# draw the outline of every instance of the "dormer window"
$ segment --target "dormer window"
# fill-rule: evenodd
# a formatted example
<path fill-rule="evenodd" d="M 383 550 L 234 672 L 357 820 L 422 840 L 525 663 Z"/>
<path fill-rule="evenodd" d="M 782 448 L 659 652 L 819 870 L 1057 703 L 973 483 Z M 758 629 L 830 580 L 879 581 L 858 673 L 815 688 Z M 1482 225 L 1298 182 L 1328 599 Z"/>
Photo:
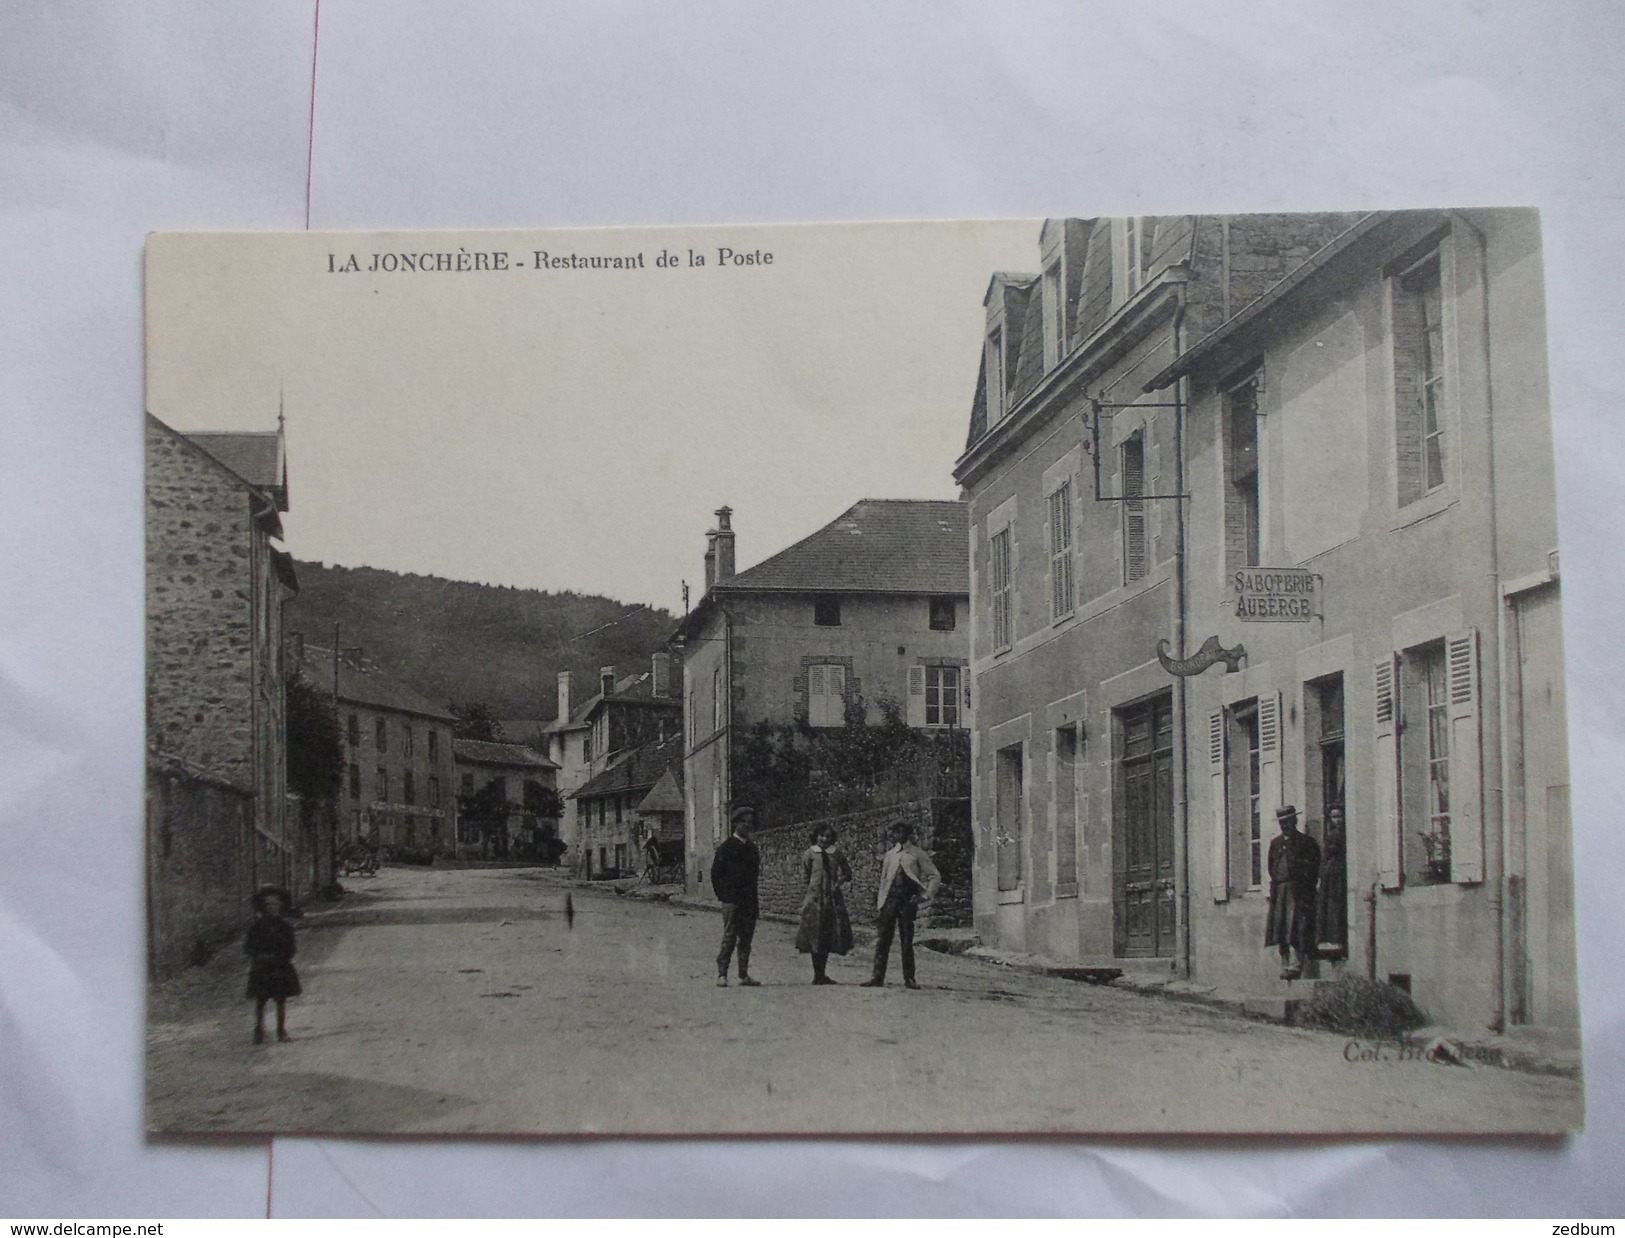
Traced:
<path fill-rule="evenodd" d="M 1145 283 L 1149 265 L 1153 218 L 1135 216 L 1113 221 L 1113 232 L 1116 242 L 1114 260 L 1114 300 L 1119 304 L 1131 298 Z"/>
<path fill-rule="evenodd" d="M 1044 351 L 1044 363 L 1046 372 L 1058 364 L 1066 352 L 1062 263 L 1058 258 L 1044 268 L 1041 284 L 1041 305 Z"/>

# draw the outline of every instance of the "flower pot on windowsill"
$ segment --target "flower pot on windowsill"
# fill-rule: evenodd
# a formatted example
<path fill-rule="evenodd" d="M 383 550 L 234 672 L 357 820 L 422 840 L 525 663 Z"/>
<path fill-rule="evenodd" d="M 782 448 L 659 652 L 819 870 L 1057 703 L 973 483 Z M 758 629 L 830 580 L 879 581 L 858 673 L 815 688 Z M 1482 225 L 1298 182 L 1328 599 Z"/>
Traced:
<path fill-rule="evenodd" d="M 1450 842 L 1448 836 L 1434 833 L 1422 833 L 1421 837 L 1426 851 L 1429 880 L 1439 883 L 1447 883 L 1451 877 Z"/>

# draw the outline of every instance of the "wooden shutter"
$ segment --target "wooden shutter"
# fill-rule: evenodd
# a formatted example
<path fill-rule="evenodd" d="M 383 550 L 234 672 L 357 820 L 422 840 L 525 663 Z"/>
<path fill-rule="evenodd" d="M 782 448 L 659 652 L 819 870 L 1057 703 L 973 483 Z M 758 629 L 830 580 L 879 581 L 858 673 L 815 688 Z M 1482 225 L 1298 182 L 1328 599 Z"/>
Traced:
<path fill-rule="evenodd" d="M 1400 843 L 1400 815 L 1398 793 L 1398 759 L 1397 742 L 1398 682 L 1394 655 L 1387 654 L 1375 661 L 1374 747 L 1372 760 L 1374 796 L 1373 826 L 1375 831 L 1379 881 L 1385 889 L 1399 889 L 1401 882 Z"/>
<path fill-rule="evenodd" d="M 1450 805 L 1451 879 L 1459 883 L 1474 883 L 1484 881 L 1484 839 L 1480 705 L 1479 647 L 1476 629 L 1469 629 L 1452 634 L 1446 641 L 1448 680 L 1450 743 Z"/>
<path fill-rule="evenodd" d="M 923 727 L 927 725 L 926 704 L 926 668 L 922 665 L 907 667 L 907 724 L 911 727 Z"/>
<path fill-rule="evenodd" d="M 1260 802 L 1259 806 L 1261 829 L 1267 839 L 1270 831 L 1276 828 L 1276 811 L 1283 803 L 1282 787 L 1281 694 L 1276 692 L 1260 696 L 1258 704 L 1258 721 L 1260 764 Z"/>
<path fill-rule="evenodd" d="M 1229 896 L 1229 839 L 1225 773 L 1225 718 L 1223 709 L 1215 709 L 1209 715 L 1209 763 L 1212 824 L 1212 864 L 1211 875 L 1213 899 L 1217 902 L 1227 901 Z"/>
<path fill-rule="evenodd" d="M 1137 434 L 1124 442 L 1122 449 L 1122 485 L 1123 503 L 1124 583 L 1132 583 L 1143 578 L 1147 571 L 1146 534 L 1146 520 L 1143 500 L 1137 497 L 1144 493 L 1144 444 Z"/>
<path fill-rule="evenodd" d="M 845 722 L 845 666 L 831 664 L 827 667 L 828 689 L 828 726 L 842 726 Z"/>
<path fill-rule="evenodd" d="M 808 667 L 808 723 L 813 726 L 826 726 L 826 713 L 828 686 L 828 666 L 817 664 Z"/>

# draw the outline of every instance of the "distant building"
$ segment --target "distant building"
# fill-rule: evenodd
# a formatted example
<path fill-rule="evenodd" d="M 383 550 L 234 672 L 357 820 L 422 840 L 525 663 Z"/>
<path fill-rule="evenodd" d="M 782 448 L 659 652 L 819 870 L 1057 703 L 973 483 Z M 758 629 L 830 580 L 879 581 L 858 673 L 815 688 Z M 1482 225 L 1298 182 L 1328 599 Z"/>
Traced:
<path fill-rule="evenodd" d="M 303 675 L 320 691 L 333 694 L 346 764 L 339 800 L 341 842 L 359 838 L 384 848 L 447 853 L 454 844 L 456 811 L 452 735 L 456 717 L 393 674 L 366 660 L 359 649 L 335 651 L 300 642 Z"/>
<path fill-rule="evenodd" d="M 287 818 L 282 629 L 284 604 L 298 591 L 291 558 L 275 546 L 289 499 L 282 433 L 179 433 L 149 414 L 146 419 L 147 785 L 149 962 L 155 971 L 169 971 L 241 927 L 255 883 L 271 879 L 304 892 L 312 867 L 295 854 Z"/>
<path fill-rule="evenodd" d="M 861 500 L 823 528 L 744 572 L 736 572 L 731 509 L 721 508 L 705 554 L 706 593 L 677 631 L 683 666 L 689 888 L 704 890 L 712 852 L 727 833 L 727 813 L 739 776 L 732 766 L 734 739 L 759 723 L 830 728 L 881 721 L 883 702 L 891 702 L 911 727 L 949 730 L 965 726 L 967 705 L 968 618 L 967 515 L 964 504 L 952 501 Z"/>
<path fill-rule="evenodd" d="M 503 830 L 495 836 L 482 836 L 463 810 L 456 840 L 460 848 L 481 847 L 487 858 L 541 858 L 547 839 L 557 837 L 557 819 L 550 814 L 556 799 L 557 765 L 527 745 L 460 739 L 453 741 L 460 806 L 482 790 L 494 788 L 507 807 Z"/>
<path fill-rule="evenodd" d="M 590 877 L 625 876 L 640 872 L 644 866 L 643 847 L 649 837 L 682 837 L 682 737 L 675 728 L 667 737 L 620 754 L 573 794 L 577 804 L 584 874 Z"/>
<path fill-rule="evenodd" d="M 615 666 L 601 667 L 594 695 L 573 707 L 571 672 L 559 672 L 557 683 L 557 715 L 544 729 L 548 758 L 558 766 L 558 788 L 564 800 L 564 815 L 560 822 L 560 837 L 568 847 L 567 862 L 585 872 L 588 857 L 582 846 L 581 804 L 571 794 L 629 750 L 652 742 L 657 743 L 680 732 L 683 706 L 673 684 L 671 658 L 664 651 L 652 654 L 649 671 L 619 676 Z"/>

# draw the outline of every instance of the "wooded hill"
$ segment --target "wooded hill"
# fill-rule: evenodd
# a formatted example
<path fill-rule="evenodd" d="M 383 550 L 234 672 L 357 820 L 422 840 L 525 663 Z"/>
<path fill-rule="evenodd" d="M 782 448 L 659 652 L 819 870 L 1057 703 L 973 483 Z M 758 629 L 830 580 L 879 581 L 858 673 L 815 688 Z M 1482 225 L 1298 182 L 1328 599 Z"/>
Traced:
<path fill-rule="evenodd" d="M 618 675 L 648 668 L 651 654 L 662 649 L 677 620 L 666 610 L 646 610 L 627 616 L 637 605 L 604 597 L 493 586 L 383 570 L 296 562 L 300 592 L 288 609 L 286 631 L 302 633 L 307 643 L 330 648 L 336 621 L 342 648 L 361 647 L 365 657 L 439 703 L 486 701 L 497 718 L 550 720 L 556 712 L 556 674 L 565 669 L 574 674 L 574 701 L 578 705 L 595 691 L 600 666 L 616 665 Z"/>

